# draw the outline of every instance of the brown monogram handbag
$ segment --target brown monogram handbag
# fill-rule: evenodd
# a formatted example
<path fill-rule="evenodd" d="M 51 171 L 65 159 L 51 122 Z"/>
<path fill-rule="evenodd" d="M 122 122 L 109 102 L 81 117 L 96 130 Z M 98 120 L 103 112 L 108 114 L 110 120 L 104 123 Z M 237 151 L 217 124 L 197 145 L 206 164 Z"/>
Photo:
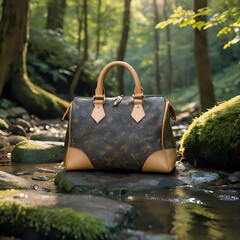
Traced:
<path fill-rule="evenodd" d="M 101 170 L 109 170 L 159 172 L 163 172 L 167 173 L 173 170 L 177 158 L 175 142 L 170 123 L 170 116 L 176 122 L 176 114 L 170 102 L 163 96 L 145 96 L 136 72 L 127 62 L 116 61 L 110 63 L 104 67 L 99 76 L 94 98 L 82 97 L 75 97 L 63 117 L 64 118 L 69 111 L 69 121 L 65 143 L 65 152 L 64 156 L 65 164 L 67 170 L 94 169 Z M 135 85 L 134 93 L 133 97 L 127 96 L 122 96 L 106 98 L 103 86 L 104 80 L 109 70 L 115 66 L 121 66 L 126 68 L 132 75 Z"/>

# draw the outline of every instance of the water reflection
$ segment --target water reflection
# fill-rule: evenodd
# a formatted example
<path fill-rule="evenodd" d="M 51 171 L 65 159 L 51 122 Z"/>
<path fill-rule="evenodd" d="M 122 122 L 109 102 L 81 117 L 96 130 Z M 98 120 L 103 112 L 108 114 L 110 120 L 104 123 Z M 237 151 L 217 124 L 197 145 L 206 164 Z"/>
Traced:
<path fill-rule="evenodd" d="M 239 239 L 240 233 L 240 205 L 239 196 L 229 195 L 228 189 L 228 201 L 226 201 L 221 198 L 219 193 L 224 191 L 222 189 L 215 191 L 204 187 L 202 188 L 179 188 L 168 190 L 162 190 L 161 192 L 143 196 L 128 198 L 128 202 L 135 206 L 140 212 L 140 217 L 137 221 L 134 228 L 157 234 L 169 234 L 178 240 L 194 240 L 198 239 L 225 240 L 234 240 Z"/>

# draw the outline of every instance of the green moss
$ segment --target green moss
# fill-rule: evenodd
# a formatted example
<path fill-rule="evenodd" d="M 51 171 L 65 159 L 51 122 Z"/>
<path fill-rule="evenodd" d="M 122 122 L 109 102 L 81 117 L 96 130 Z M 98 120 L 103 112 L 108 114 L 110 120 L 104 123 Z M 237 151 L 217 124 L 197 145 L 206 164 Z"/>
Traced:
<path fill-rule="evenodd" d="M 15 194 L 16 192 L 17 191 L 10 189 L 12 190 L 0 191 L 0 202 L 8 197 L 9 197 Z"/>
<path fill-rule="evenodd" d="M 39 143 L 34 143 L 33 141 L 29 142 L 31 141 L 23 141 L 19 143 L 18 142 L 17 147 L 20 149 L 43 149 L 45 148 L 44 145 L 39 145 Z"/>
<path fill-rule="evenodd" d="M 65 177 L 65 174 L 57 174 L 55 178 L 55 183 L 58 187 L 61 193 L 62 191 L 64 192 L 71 193 L 75 193 L 74 190 L 74 184 Z"/>
<path fill-rule="evenodd" d="M 25 189 L 25 188 L 14 184 L 14 183 L 7 182 L 0 180 L 0 190 L 15 189 Z"/>
<path fill-rule="evenodd" d="M 27 141 L 22 141 L 17 144 L 12 151 L 11 158 L 13 162 L 35 163 L 46 163 L 57 162 L 61 162 L 63 158 L 63 152 L 64 150 L 62 145 L 58 145 L 57 143 L 48 143 L 40 141 L 36 142 L 29 140 L 25 140 Z"/>
<path fill-rule="evenodd" d="M 108 229 L 104 225 L 101 220 L 96 217 L 89 214 L 83 212 L 79 212 L 69 208 L 61 208 L 54 206 L 48 206 L 36 207 L 25 205 L 17 201 L 0 201 L 0 228 L 5 227 L 5 229 L 1 229 L 1 231 L 6 232 L 10 229 L 14 229 L 14 233 L 20 236 L 25 235 L 26 233 L 30 234 L 31 230 L 34 234 L 32 239 L 44 238 L 51 239 L 52 236 L 55 239 L 87 239 L 91 240 L 104 239 L 111 239 L 111 235 Z M 10 191 L 6 194 L 12 194 Z M 1 193 L 0 198 L 1 200 Z"/>
<path fill-rule="evenodd" d="M 42 117 L 48 117 L 52 118 L 61 117 L 64 113 L 69 104 L 70 103 L 50 93 L 35 85 L 29 80 L 25 70 L 21 69 L 22 70 L 18 74 L 18 81 L 14 81 L 15 77 L 11 82 L 11 92 L 13 97 L 25 108 L 29 111 L 38 115 Z"/>
<path fill-rule="evenodd" d="M 195 148 L 197 151 L 197 146 L 207 146 L 209 151 L 212 150 L 215 152 L 219 152 L 225 156 L 225 160 L 230 156 L 236 156 L 239 154 L 240 142 L 240 95 L 235 97 L 228 101 L 224 102 L 204 113 L 198 118 L 194 119 L 192 123 L 184 134 L 180 142 L 180 151 L 183 157 L 185 156 L 185 151 L 189 148 Z M 197 160 L 195 159 L 197 165 Z"/>

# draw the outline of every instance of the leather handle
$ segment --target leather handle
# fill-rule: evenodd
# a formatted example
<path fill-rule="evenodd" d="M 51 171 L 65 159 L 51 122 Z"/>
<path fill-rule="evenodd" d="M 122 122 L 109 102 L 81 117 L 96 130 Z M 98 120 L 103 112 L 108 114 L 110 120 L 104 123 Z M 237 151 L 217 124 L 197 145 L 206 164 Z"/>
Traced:
<path fill-rule="evenodd" d="M 95 91 L 95 97 L 105 97 L 104 89 L 103 86 L 105 78 L 107 74 L 113 67 L 117 66 L 121 66 L 127 69 L 131 74 L 134 80 L 135 86 L 134 92 L 135 96 L 143 96 L 143 89 L 141 85 L 139 80 L 138 75 L 132 66 L 125 62 L 121 61 L 113 61 L 105 66 L 102 70 L 99 76 L 97 84 L 97 87 Z"/>

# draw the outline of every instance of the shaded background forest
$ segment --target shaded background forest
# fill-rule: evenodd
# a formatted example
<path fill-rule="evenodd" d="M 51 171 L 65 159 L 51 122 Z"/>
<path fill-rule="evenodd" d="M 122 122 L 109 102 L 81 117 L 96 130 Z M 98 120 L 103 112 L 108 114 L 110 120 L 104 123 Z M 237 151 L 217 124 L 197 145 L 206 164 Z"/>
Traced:
<path fill-rule="evenodd" d="M 106 0 L 30 0 L 30 34 L 27 57 L 27 69 L 30 81 L 47 91 L 59 96 L 64 99 L 70 101 L 74 95 L 93 96 L 98 75 L 103 67 L 108 63 L 115 60 L 123 60 L 131 64 L 139 74 L 145 94 L 163 94 L 177 104 L 198 101 L 199 97 L 197 93 L 196 67 L 194 59 L 194 32 L 191 27 L 181 28 L 171 25 L 164 29 L 154 29 L 157 23 L 167 19 L 174 9 L 181 5 L 185 9 L 193 9 L 193 1 L 185 0 L 178 1 L 174 0 L 120 0 L 116 1 Z M 221 27 L 217 26 L 208 31 L 208 41 L 211 70 L 215 86 L 217 101 L 226 100 L 238 94 L 240 89 L 240 73 L 238 64 L 240 53 L 240 49 L 238 44 L 223 50 L 223 46 L 229 39 L 229 35 L 217 37 L 217 33 Z M 124 82 L 121 78 L 122 68 L 109 73 L 105 86 L 107 96 L 116 96 L 120 94 L 133 95 L 134 83 L 129 73 L 124 70 Z M 209 6 L 217 13 L 239 5 L 239 0 L 225 1 L 226 0 L 208 1 Z M 8 91 L 8 85 L 6 85 L 3 92 L 3 97 L 9 98 Z"/>

